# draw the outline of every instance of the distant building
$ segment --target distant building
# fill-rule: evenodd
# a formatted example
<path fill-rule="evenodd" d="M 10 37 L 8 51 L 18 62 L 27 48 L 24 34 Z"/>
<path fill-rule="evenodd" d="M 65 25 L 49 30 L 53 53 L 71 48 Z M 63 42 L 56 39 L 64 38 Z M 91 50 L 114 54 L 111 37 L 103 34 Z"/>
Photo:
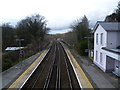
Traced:
<path fill-rule="evenodd" d="M 23 49 L 25 47 L 8 47 L 4 50 L 7 51 L 15 51 L 16 50 Z"/>
<path fill-rule="evenodd" d="M 94 63 L 105 72 L 113 72 L 115 74 L 120 76 L 120 21 L 119 23 L 117 22 L 102 22 L 98 21 L 95 26 L 93 30 L 94 34 Z"/>

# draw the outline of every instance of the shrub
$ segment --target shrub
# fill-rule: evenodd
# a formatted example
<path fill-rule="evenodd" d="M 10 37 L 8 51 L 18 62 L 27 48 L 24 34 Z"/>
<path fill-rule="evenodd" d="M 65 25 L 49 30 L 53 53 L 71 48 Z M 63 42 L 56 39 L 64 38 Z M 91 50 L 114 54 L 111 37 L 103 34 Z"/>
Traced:
<path fill-rule="evenodd" d="M 11 60 L 8 59 L 4 61 L 3 65 L 4 67 L 3 66 L 2 71 L 9 69 L 11 66 L 12 68 L 12 64 L 13 65 Z"/>
<path fill-rule="evenodd" d="M 80 42 L 77 44 L 77 49 L 80 55 L 87 55 L 87 52 L 85 52 L 85 49 L 89 48 L 87 46 L 87 41 L 85 40 Z"/>

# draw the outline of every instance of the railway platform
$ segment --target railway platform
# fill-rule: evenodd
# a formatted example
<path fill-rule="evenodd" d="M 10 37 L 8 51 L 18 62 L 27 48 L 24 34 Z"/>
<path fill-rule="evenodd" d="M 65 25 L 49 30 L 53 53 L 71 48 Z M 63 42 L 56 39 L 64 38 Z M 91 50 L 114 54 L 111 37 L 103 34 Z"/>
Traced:
<path fill-rule="evenodd" d="M 49 50 L 48 48 L 48 50 L 44 50 L 37 58 L 24 72 L 23 70 L 23 73 L 18 77 L 16 79 L 14 78 L 15 79 L 13 83 L 9 84 L 9 88 L 7 89 L 14 88 L 20 88 L 24 85 L 31 75 L 35 70 L 40 63 L 40 61 L 41 63 L 44 57 L 45 57 Z M 67 48 L 62 44 L 67 55 L 69 59 L 74 71 L 77 78 L 79 84 L 82 89 L 86 88 L 84 89 L 89 88 L 94 89 L 93 85 L 91 83 L 86 75 L 80 66 L 75 59 L 71 53 L 68 48 Z M 12 76 L 12 73 L 11 74 Z"/>
<path fill-rule="evenodd" d="M 92 60 L 91 60 L 86 57 L 80 56 L 75 50 L 71 48 L 71 50 L 66 44 L 67 49 L 68 47 L 71 53 L 74 57 L 77 62 L 81 67 L 86 75 L 89 79 L 95 89 L 99 89 L 97 88 L 102 89 L 118 89 L 119 85 L 118 80 L 118 76 L 117 78 L 114 74 L 110 73 L 106 73 L 104 72 L 95 65 Z"/>
<path fill-rule="evenodd" d="M 78 80 L 81 87 L 82 88 L 86 89 L 87 88 L 95 90 L 94 89 L 94 87 L 93 86 L 84 72 L 74 57 L 66 46 L 62 43 L 62 44 L 64 48 L 71 63 L 74 69 L 74 71 L 76 75 Z"/>
<path fill-rule="evenodd" d="M 26 74 L 24 74 L 24 71 L 26 71 L 27 70 L 28 73 L 28 70 L 27 69 L 31 70 L 30 69 L 33 69 L 29 66 L 34 65 L 35 68 L 35 64 L 32 64 L 35 63 L 35 60 L 38 60 L 39 58 L 42 58 L 42 55 L 45 54 L 46 51 L 42 51 L 32 56 L 26 60 L 10 68 L 10 69 L 6 70 L 6 71 L 2 72 L 2 88 L 8 88 L 9 86 L 12 85 L 11 88 L 14 88 L 15 87 L 15 88 L 18 88 L 21 85 L 20 83 L 25 82 L 22 80 L 22 78 L 26 78 Z M 21 77 L 21 80 L 19 80 L 20 83 L 18 83 L 18 78 L 20 78 Z M 21 63 L 22 63 L 22 66 L 21 66 Z M 14 83 L 14 85 L 11 84 Z M 17 83 L 19 84 L 18 86 Z M 17 80 L 17 82 L 15 82 Z M 37 62 L 37 61 L 36 62 Z M 37 63 L 36 63 L 37 64 Z M 33 67 L 33 66 L 32 66 Z M 28 76 L 28 75 L 27 76 Z M 24 76 L 25 76 L 25 77 Z M 16 84 L 16 85 L 15 85 Z"/>

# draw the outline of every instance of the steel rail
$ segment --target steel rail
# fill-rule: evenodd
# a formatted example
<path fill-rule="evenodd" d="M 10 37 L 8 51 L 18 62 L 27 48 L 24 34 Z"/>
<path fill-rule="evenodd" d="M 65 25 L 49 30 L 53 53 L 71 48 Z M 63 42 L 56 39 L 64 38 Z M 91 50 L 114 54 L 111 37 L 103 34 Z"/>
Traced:
<path fill-rule="evenodd" d="M 59 66 L 59 82 L 58 87 L 60 90 L 61 86 L 61 82 L 60 71 L 60 64 Z M 60 63 L 60 62 L 59 61 L 59 63 Z"/>
<path fill-rule="evenodd" d="M 60 51 L 59 50 L 60 50 L 58 46 L 58 56 L 59 56 L 58 59 L 58 83 L 57 84 L 59 90 L 60 88 L 60 83 L 61 85 L 60 78 Z"/>
<path fill-rule="evenodd" d="M 58 65 L 58 61 L 57 63 L 57 70 L 56 74 L 57 72 L 56 79 L 56 90 L 57 90 L 58 86 L 58 76 L 59 78 L 58 74 L 59 76 Z M 58 48 L 57 47 L 57 49 L 58 49 Z M 56 53 L 56 55 L 57 55 L 57 54 Z M 56 59 L 56 58 L 55 57 L 55 59 Z"/>
<path fill-rule="evenodd" d="M 58 87 L 58 79 L 59 75 L 58 77 L 59 73 L 58 68 L 57 66 L 57 71 L 56 82 L 56 90 Z"/>
<path fill-rule="evenodd" d="M 70 74 L 68 65 L 65 57 L 64 58 L 66 66 L 67 72 L 68 77 L 71 90 L 73 88 L 72 83 L 71 77 Z"/>
<path fill-rule="evenodd" d="M 66 59 L 70 59 L 69 58 L 66 52 L 64 47 L 63 47 L 61 43 L 57 42 L 58 43 L 52 43 L 54 44 L 50 47 L 48 52 L 43 59 L 47 61 L 45 62 L 44 62 L 43 66 L 40 72 L 39 72 L 35 75 L 38 75 L 34 81 L 32 85 L 32 88 L 31 89 L 35 88 L 39 79 L 43 77 L 42 76 L 45 74 L 41 74 L 44 72 L 47 65 L 48 63 L 49 65 L 50 66 L 46 68 L 49 68 L 47 72 L 46 73 L 44 80 L 43 84 L 42 82 L 43 87 L 42 85 L 43 90 L 47 90 L 48 89 L 52 86 L 55 85 L 55 88 L 56 90 L 61 89 L 61 83 L 62 85 L 61 81 L 62 83 L 61 79 L 62 81 L 61 76 L 61 70 L 63 65 L 63 63 L 61 67 L 61 62 L 60 58 L 61 54 L 63 56 L 62 61 L 65 65 L 64 66 L 63 70 L 64 70 L 66 77 L 68 89 L 70 87 L 71 90 L 72 90 L 74 86 L 72 80 L 71 70 L 69 66 L 70 64 L 72 67 L 71 63 L 68 62 L 71 62 Z M 48 61 L 50 58 L 51 63 L 50 61 L 50 65 Z M 74 69 L 73 71 L 75 72 Z M 53 79 L 54 77 L 54 81 Z"/>
<path fill-rule="evenodd" d="M 66 55 L 69 60 L 68 62 L 69 62 L 72 67 L 74 72 L 77 79 L 78 85 L 79 83 L 79 88 L 83 89 L 82 88 L 82 86 L 80 81 L 78 77 L 74 67 L 71 61 L 70 57 L 67 52 L 62 42 L 60 42 L 61 45 Z"/>
<path fill-rule="evenodd" d="M 70 74 L 66 60 L 65 55 L 64 49 L 62 47 L 60 43 L 59 42 L 59 46 L 61 50 L 61 54 L 62 53 L 64 57 L 63 60 L 65 61 L 62 61 L 66 64 L 65 65 L 66 74 L 68 78 L 67 77 L 68 83 L 68 84 L 71 90 L 73 89 L 72 82 Z"/>
<path fill-rule="evenodd" d="M 72 90 L 73 88 L 71 77 L 69 67 L 67 66 L 69 66 L 68 62 L 70 61 L 67 62 L 66 58 L 68 58 L 66 55 L 66 53 L 62 45 L 61 44 L 60 42 L 61 49 L 63 50 L 64 54 L 64 58 L 66 66 L 68 78 L 69 82 L 70 88 Z"/>
<path fill-rule="evenodd" d="M 35 71 L 41 63 L 48 53 L 50 49 L 48 49 L 47 53 L 45 55 L 42 59 L 37 65 L 32 72 L 24 82 L 20 87 L 20 89 L 18 90 L 21 90 L 26 83 Z"/>
<path fill-rule="evenodd" d="M 37 82 L 37 81 L 40 77 L 45 68 L 45 67 L 47 64 L 47 62 L 46 61 L 45 63 L 45 64 L 43 68 L 35 81 L 34 84 L 33 84 L 31 89 L 34 88 Z M 45 60 L 47 61 L 48 59 L 49 58 L 50 58 L 52 53 L 50 52 L 52 51 L 47 52 L 50 53 L 47 59 Z M 52 45 L 51 49 L 51 51 L 53 47 Z"/>
<path fill-rule="evenodd" d="M 56 56 L 58 58 L 57 65 L 57 71 L 56 84 L 56 90 L 60 89 L 60 63 L 59 65 L 60 60 L 59 47 L 57 48 L 58 50 L 58 57 Z"/>
<path fill-rule="evenodd" d="M 48 88 L 51 78 L 52 72 L 53 72 L 53 68 L 55 61 L 55 54 L 56 50 L 56 46 L 55 44 L 55 49 L 54 54 L 53 61 L 50 67 L 49 72 L 46 79 L 43 89 L 47 90 L 46 89 Z"/>

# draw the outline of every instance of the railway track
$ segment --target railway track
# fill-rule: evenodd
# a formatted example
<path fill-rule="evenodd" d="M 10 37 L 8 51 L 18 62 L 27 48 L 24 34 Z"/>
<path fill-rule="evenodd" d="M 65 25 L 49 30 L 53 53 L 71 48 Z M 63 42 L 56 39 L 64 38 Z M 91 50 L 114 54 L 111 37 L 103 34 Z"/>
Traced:
<path fill-rule="evenodd" d="M 73 69 L 65 52 L 62 46 L 59 42 L 55 41 L 52 45 L 48 53 L 44 59 L 33 74 L 31 76 L 28 80 L 23 86 L 21 89 L 31 88 L 29 89 L 39 88 L 44 89 L 44 90 L 52 88 L 53 89 L 57 89 L 55 90 L 60 89 L 67 88 L 72 89 L 79 88 L 80 90 L 80 86 L 79 85 Z"/>

